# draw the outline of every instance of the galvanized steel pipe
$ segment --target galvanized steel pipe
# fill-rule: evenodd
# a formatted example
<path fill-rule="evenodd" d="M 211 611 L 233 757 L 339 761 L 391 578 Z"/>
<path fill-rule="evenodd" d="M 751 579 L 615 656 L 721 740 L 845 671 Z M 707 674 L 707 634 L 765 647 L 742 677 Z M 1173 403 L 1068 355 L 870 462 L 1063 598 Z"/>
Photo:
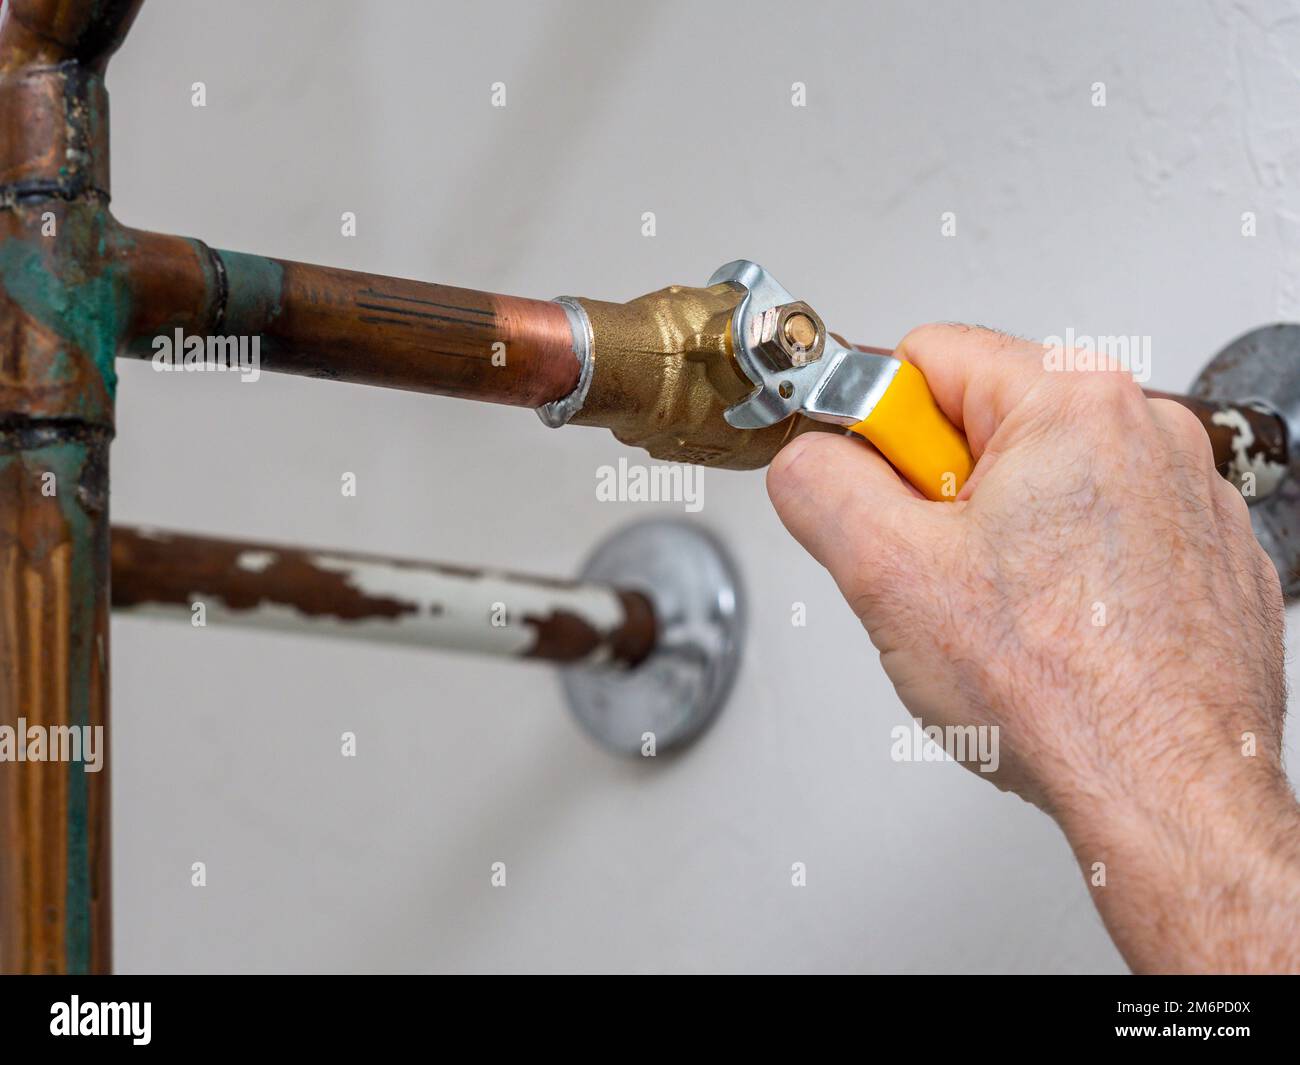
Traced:
<path fill-rule="evenodd" d="M 616 587 L 441 564 L 229 540 L 117 526 L 112 529 L 112 604 L 115 611 L 280 631 L 332 635 L 391 643 L 587 665 L 608 663 L 634 667 L 655 648 L 657 628 L 653 607 L 643 593 Z"/>

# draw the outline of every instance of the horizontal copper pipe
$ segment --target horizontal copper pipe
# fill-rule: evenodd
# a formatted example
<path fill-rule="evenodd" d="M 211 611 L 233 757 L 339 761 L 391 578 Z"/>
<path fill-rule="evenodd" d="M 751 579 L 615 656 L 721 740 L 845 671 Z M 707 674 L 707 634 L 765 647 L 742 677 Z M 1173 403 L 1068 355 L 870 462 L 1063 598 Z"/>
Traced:
<path fill-rule="evenodd" d="M 546 660 L 560 663 L 637 665 L 654 649 L 658 629 L 653 608 L 643 593 L 608 586 L 430 563 L 113 526 L 111 545 L 113 610 L 273 630 L 346 636 L 383 642 Z"/>
<path fill-rule="evenodd" d="M 260 369 L 535 408 L 568 395 L 577 386 L 580 369 L 568 316 L 559 304 L 212 249 L 200 241 L 127 229 L 122 243 L 133 303 L 124 354 L 153 357 L 160 338 L 170 340 L 178 329 L 186 337 L 234 336 L 260 339 Z M 1280 418 L 1249 406 L 1213 403 L 1173 393 L 1149 392 L 1150 397 L 1176 400 L 1197 415 L 1209 434 L 1219 472 L 1231 477 L 1257 460 L 1288 468 L 1288 440 Z M 855 344 L 867 353 L 892 354 L 892 349 Z"/>
<path fill-rule="evenodd" d="M 130 251 L 125 257 L 133 297 L 133 314 L 124 354 L 151 359 L 178 329 L 188 337 L 258 337 L 260 369 L 533 408 L 568 395 L 578 384 L 579 364 L 566 311 L 556 303 L 212 249 L 198 240 L 127 230 Z"/>

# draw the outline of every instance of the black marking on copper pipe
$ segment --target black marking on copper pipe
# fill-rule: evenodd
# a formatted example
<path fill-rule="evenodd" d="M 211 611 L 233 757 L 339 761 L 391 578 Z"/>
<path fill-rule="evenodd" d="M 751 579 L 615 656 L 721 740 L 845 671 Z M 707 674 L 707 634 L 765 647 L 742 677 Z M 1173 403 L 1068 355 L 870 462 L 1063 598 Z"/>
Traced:
<path fill-rule="evenodd" d="M 108 193 L 98 188 L 90 187 L 83 180 L 57 181 L 41 179 L 29 179 L 9 184 L 0 189 L 0 203 L 29 204 L 56 198 L 70 202 L 83 200 L 107 205 L 109 201 Z"/>
<path fill-rule="evenodd" d="M 495 318 L 495 312 L 489 309 L 466 307 L 410 296 L 380 292 L 372 288 L 368 288 L 359 291 L 359 295 L 369 296 L 385 300 L 410 302 L 470 314 L 478 314 L 491 318 Z"/>
<path fill-rule="evenodd" d="M 83 419 L 70 417 L 44 417 L 32 418 L 19 414 L 6 414 L 0 417 L 0 436 L 23 450 L 39 449 L 72 440 L 85 442 L 111 432 L 106 427 L 90 423 Z"/>
<path fill-rule="evenodd" d="M 422 319 L 457 325 L 483 329 L 492 329 L 496 326 L 494 321 L 471 321 L 450 316 L 418 311 L 397 307 L 393 307 L 357 301 L 356 306 L 362 309 L 382 312 L 402 316 L 403 319 L 409 318 Z M 399 324 L 407 325 L 420 324 L 403 320 Z"/>

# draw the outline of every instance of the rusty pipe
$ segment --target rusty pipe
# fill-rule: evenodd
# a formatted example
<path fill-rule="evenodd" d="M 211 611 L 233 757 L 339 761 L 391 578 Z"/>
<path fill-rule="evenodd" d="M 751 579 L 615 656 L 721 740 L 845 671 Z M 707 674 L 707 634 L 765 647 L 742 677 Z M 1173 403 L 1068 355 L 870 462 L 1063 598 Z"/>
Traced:
<path fill-rule="evenodd" d="M 1216 402 L 1186 395 L 1147 389 L 1147 398 L 1172 400 L 1185 407 L 1195 415 L 1207 432 L 1218 472 L 1241 488 L 1248 474 L 1256 478 L 1256 483 L 1249 485 L 1247 500 L 1252 503 L 1268 497 L 1281 482 L 1289 468 L 1289 441 L 1285 421 L 1277 414 L 1252 404 Z"/>
<path fill-rule="evenodd" d="M 112 532 L 112 604 L 114 611 L 269 630 L 331 635 L 429 648 L 433 647 L 570 664 L 637 666 L 656 646 L 657 625 L 653 606 L 642 592 L 602 584 L 525 576 L 506 572 L 261 543 L 217 539 L 115 525 Z"/>

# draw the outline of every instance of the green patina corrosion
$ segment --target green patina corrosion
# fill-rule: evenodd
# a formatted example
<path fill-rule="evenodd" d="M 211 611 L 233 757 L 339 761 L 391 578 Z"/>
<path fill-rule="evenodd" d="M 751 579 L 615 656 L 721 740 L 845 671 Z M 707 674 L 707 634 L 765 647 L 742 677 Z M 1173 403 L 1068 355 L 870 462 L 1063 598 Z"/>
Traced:
<path fill-rule="evenodd" d="M 100 548 L 96 523 L 81 504 L 78 491 L 59 491 L 51 500 L 59 507 L 66 524 L 67 541 L 74 545 L 69 577 L 73 592 L 69 640 L 68 683 L 68 725 L 79 729 L 90 724 L 90 685 L 92 670 L 106 667 L 94 630 L 99 579 L 94 555 Z M 64 970 L 69 974 L 89 974 L 92 954 L 92 879 L 89 828 L 89 783 L 83 758 L 67 763 L 68 778 L 65 852 L 67 873 L 64 924 Z M 25 467 L 24 478 L 36 484 L 46 472 L 54 473 L 57 485 L 78 485 L 87 469 L 98 460 L 90 451 L 98 445 L 75 440 L 0 456 L 0 473 L 17 461 Z M 93 606 L 88 610 L 76 608 L 79 603 Z"/>
<path fill-rule="evenodd" d="M 59 245 L 53 249 L 37 228 L 30 237 L 12 236 L 0 242 L 0 285 L 17 309 L 62 340 L 45 370 L 46 384 L 54 386 L 86 379 L 89 363 L 102 381 L 109 404 L 116 392 L 115 356 L 130 315 L 130 295 L 120 264 L 123 238 L 103 209 L 69 210 L 59 216 Z M 22 461 L 32 479 L 53 471 L 59 490 L 48 502 L 59 507 L 67 542 L 74 546 L 70 564 L 70 659 L 66 673 L 69 684 L 66 724 L 78 729 L 90 724 L 91 671 L 105 669 L 95 630 L 98 593 L 106 580 L 104 569 L 101 516 L 88 510 L 81 492 L 74 487 L 99 476 L 93 469 L 106 458 L 97 452 L 108 444 L 81 435 L 2 457 L 0 465 Z M 69 973 L 89 973 L 93 951 L 93 876 L 89 820 L 90 784 L 82 760 L 67 765 L 68 778 L 65 851 L 67 872 L 64 923 L 64 970 Z M 61 416 L 98 421 L 103 415 L 93 394 Z"/>
<path fill-rule="evenodd" d="M 131 298 L 121 262 L 130 242 L 107 213 L 107 100 L 101 67 L 133 16 L 133 0 L 94 0 L 88 5 L 44 5 L 38 20 L 75 33 L 77 54 L 59 68 L 64 81 L 63 120 L 68 128 L 62 164 L 37 184 L 56 186 L 36 203 L 24 203 L 13 185 L 2 190 L 9 237 L 0 239 L 0 321 L 16 332 L 35 323 L 46 333 L 49 356 L 31 365 L 19 384 L 34 396 L 57 395 L 66 409 L 53 411 L 39 399 L 32 406 L 47 418 L 71 423 L 41 427 L 19 424 L 4 442 L 0 471 L 20 463 L 16 474 L 33 484 L 46 472 L 55 473 L 56 495 L 36 502 L 19 491 L 11 503 L 42 512 L 27 528 L 43 535 L 40 542 L 24 545 L 35 565 L 49 565 L 49 552 L 66 544 L 71 547 L 66 601 L 70 630 L 66 724 L 76 728 L 90 725 L 92 684 L 107 685 L 107 653 L 96 627 L 107 604 L 108 548 L 106 459 L 117 380 L 115 360 L 130 317 Z M 82 760 L 67 765 L 65 947 L 63 966 L 67 973 L 89 973 L 94 950 L 92 912 L 94 881 L 90 816 L 91 785 Z M 57 218 L 58 236 L 42 234 L 41 222 L 49 210 Z M 48 588 L 42 605 L 47 611 L 54 601 Z M 5 163 L 17 161 L 17 152 L 4 151 Z"/>
<path fill-rule="evenodd" d="M 89 781 L 82 758 L 68 763 L 67 850 L 67 905 L 65 917 L 65 963 L 68 974 L 89 973 L 91 965 L 92 943 L 92 894 L 89 831 Z M 69 722 L 76 729 L 90 725 L 90 680 L 93 670 L 104 666 L 96 646 L 95 611 L 74 610 L 70 635 L 69 690 Z M 77 492 L 60 492 L 70 540 L 74 547 L 70 577 L 71 588 L 84 591 L 80 602 L 96 602 L 97 575 L 93 557 L 97 547 L 96 522 L 76 500 Z M 87 465 L 95 461 L 85 443 L 69 442 L 31 453 L 29 459 L 55 471 L 59 484 L 79 484 Z"/>
<path fill-rule="evenodd" d="M 226 335 L 247 335 L 260 334 L 280 314 L 283 277 L 283 266 L 274 260 L 260 256 L 223 250 L 216 250 L 226 273 L 227 299 L 223 330 Z"/>
<path fill-rule="evenodd" d="M 128 286 L 115 257 L 106 254 L 117 235 L 107 233 L 105 219 L 92 220 L 93 231 L 73 238 L 94 247 L 95 256 L 70 255 L 50 261 L 35 242 L 49 238 L 36 237 L 31 240 L 12 238 L 0 243 L 0 285 L 23 311 L 69 343 L 50 370 L 56 380 L 74 372 L 72 362 L 82 351 L 90 358 L 102 378 L 109 398 L 115 395 L 117 379 L 114 360 L 129 318 L 130 298 Z M 86 264 L 99 264 L 99 272 L 92 272 Z M 73 219 L 64 219 L 64 223 L 71 226 Z"/>

